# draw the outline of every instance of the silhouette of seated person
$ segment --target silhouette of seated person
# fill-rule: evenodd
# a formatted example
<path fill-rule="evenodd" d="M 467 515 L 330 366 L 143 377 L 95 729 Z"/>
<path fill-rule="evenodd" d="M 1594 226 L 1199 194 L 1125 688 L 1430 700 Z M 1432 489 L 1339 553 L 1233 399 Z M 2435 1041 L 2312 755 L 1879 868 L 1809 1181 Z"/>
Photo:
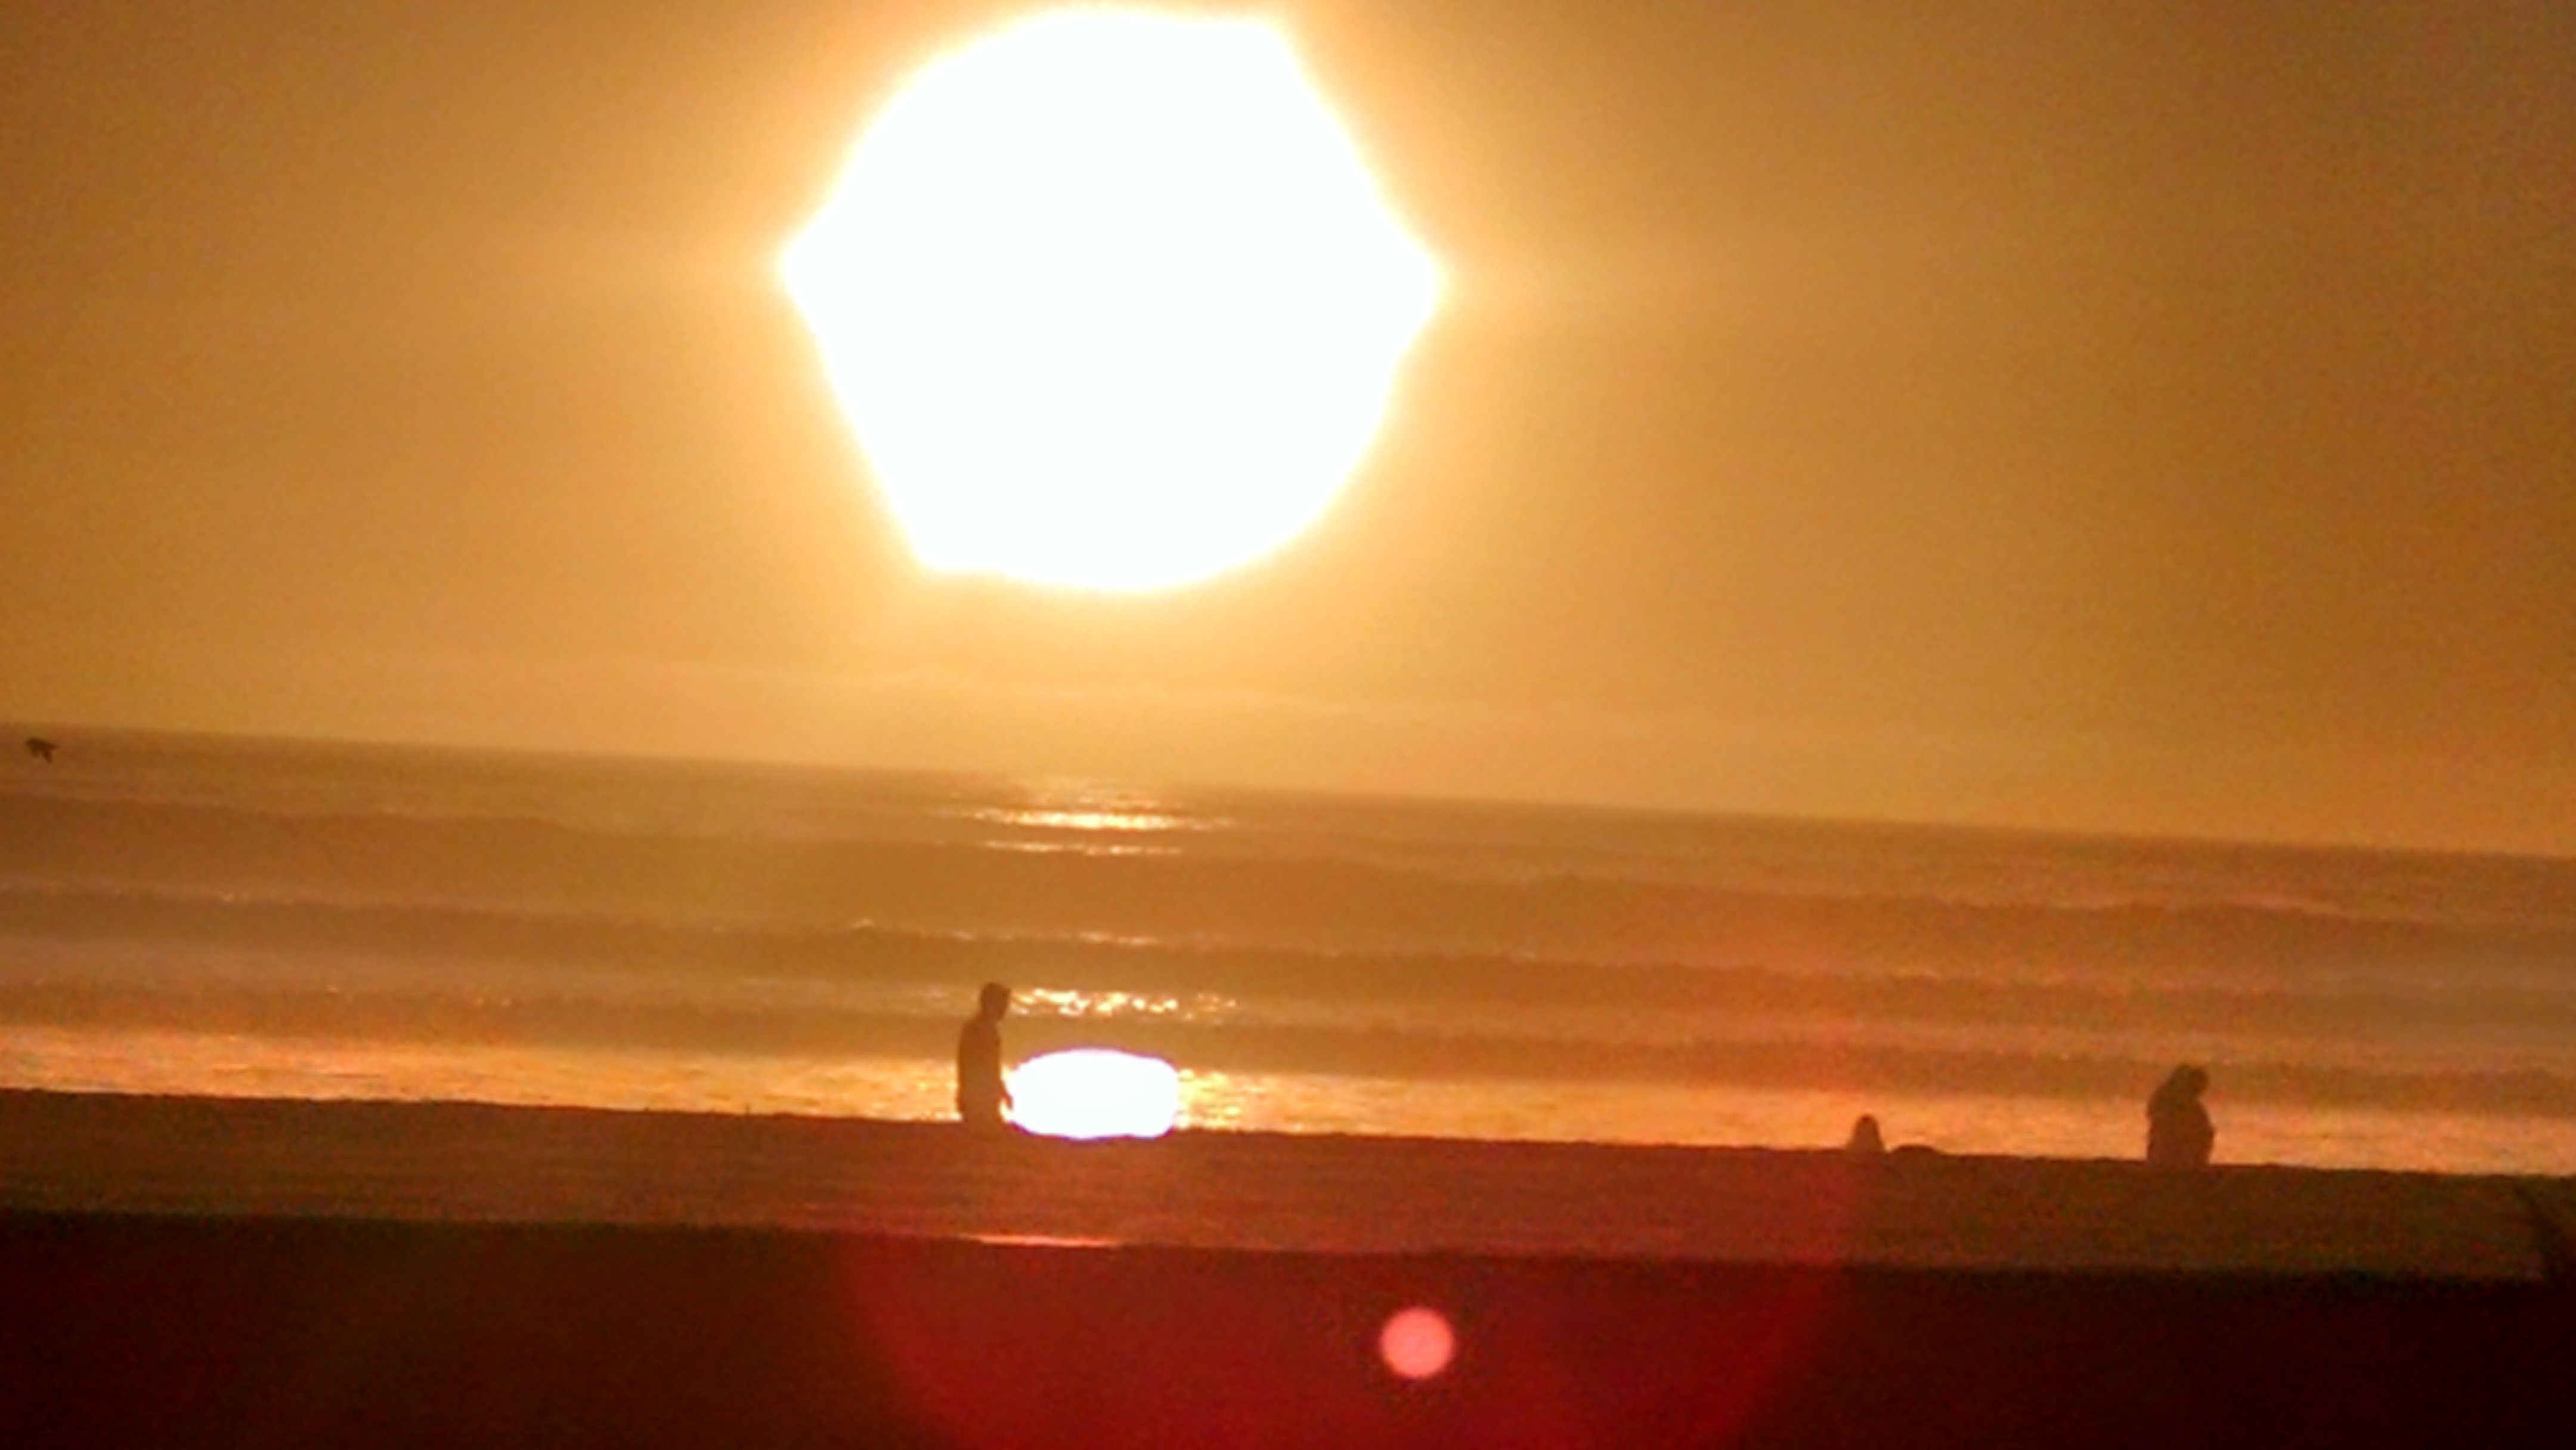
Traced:
<path fill-rule="evenodd" d="M 1000 1024 L 1010 1007 L 1011 991 L 1003 984 L 989 983 L 982 986 L 978 1013 L 962 1026 L 957 1049 L 956 1102 L 960 1120 L 973 1130 L 998 1132 L 1006 1127 L 1003 1111 L 1013 1101 L 1002 1075 Z"/>
<path fill-rule="evenodd" d="M 2209 1083 L 2205 1069 L 2187 1064 L 2176 1067 L 2150 1097 L 2147 1107 L 2148 1129 L 2146 1160 L 2150 1166 L 2162 1168 L 2199 1168 L 2209 1164 L 2214 1146 L 2214 1124 L 2201 1098 Z"/>
<path fill-rule="evenodd" d="M 1856 1157 L 1874 1158 L 1886 1153 L 1886 1146 L 1880 1124 L 1873 1114 L 1862 1114 L 1855 1121 L 1845 1147 L 1846 1152 Z"/>

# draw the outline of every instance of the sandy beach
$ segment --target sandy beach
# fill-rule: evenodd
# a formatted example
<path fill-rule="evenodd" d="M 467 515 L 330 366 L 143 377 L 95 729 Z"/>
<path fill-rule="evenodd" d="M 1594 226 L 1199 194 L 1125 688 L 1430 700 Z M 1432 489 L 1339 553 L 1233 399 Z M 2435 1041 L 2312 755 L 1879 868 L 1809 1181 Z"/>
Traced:
<path fill-rule="evenodd" d="M 1898 1153 L 1860 1160 L 1837 1151 L 1679 1148 L 1202 1132 L 1145 1141 L 981 1140 L 947 1124 L 445 1104 L 195 1099 L 0 1093 L 0 1205 L 14 1210 L 791 1230 L 875 1236 L 1335 1254 L 1445 1254 L 1997 1272 L 2346 1275 L 2484 1283 L 2538 1282 L 2548 1270 L 2534 1204 L 2568 1205 L 2568 1182 L 2246 1166 L 2175 1176 L 2124 1163 Z"/>
<path fill-rule="evenodd" d="M 2124 1163 L 1454 1142 L 1204 1133 L 1138 1143 L 977 1140 L 948 1125 L 414 1104 L 159 1099 L 0 1094 L 0 1422 L 10 1443 L 1487 1445 L 1922 1444 L 2558 1444 L 2576 1427 L 2576 1396 L 2560 1369 L 2576 1320 L 2564 1258 L 2576 1191 L 2551 1181 L 2249 1168 L 2161 1175 Z M 1392 1314 L 1420 1304 L 1455 1328 L 1455 1363 L 1416 1383 L 1380 1363 L 1376 1337 Z"/>

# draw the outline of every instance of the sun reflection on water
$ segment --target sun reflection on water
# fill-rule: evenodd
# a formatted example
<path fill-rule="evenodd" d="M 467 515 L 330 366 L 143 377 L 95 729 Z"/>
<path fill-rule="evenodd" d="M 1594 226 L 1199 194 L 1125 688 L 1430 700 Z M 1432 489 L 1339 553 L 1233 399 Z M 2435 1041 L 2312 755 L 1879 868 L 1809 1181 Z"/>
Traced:
<path fill-rule="evenodd" d="M 1028 1015 L 1047 1015 L 1076 1020 L 1161 1020 L 1203 1022 L 1221 1021 L 1240 1014 L 1239 1002 L 1212 992 L 1183 995 L 1104 990 L 1037 988 L 1021 990 L 1016 999 Z"/>
<path fill-rule="evenodd" d="M 992 812 L 991 818 L 1003 824 L 1027 828 L 1091 831 L 1156 832 L 1181 829 L 1185 824 L 1180 818 L 1160 811 L 1105 808 L 1030 808 Z"/>

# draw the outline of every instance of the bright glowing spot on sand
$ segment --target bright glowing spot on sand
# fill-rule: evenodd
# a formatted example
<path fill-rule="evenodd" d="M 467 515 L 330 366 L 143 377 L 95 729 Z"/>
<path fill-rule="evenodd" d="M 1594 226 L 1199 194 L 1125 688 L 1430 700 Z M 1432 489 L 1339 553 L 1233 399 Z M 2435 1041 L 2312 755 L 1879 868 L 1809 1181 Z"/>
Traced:
<path fill-rule="evenodd" d="M 1448 1367 L 1455 1353 L 1455 1338 L 1447 1319 L 1436 1310 L 1416 1305 L 1400 1311 L 1387 1320 L 1378 1338 L 1382 1358 L 1392 1372 L 1406 1379 L 1419 1380 L 1438 1375 Z"/>
<path fill-rule="evenodd" d="M 1174 1127 L 1180 1107 L 1179 1077 L 1172 1065 L 1159 1059 L 1103 1049 L 1083 1049 L 1043 1055 L 1024 1063 L 1011 1073 L 1012 1119 L 1023 1130 L 1044 1135 L 1080 1139 L 1162 1136 Z"/>
<path fill-rule="evenodd" d="M 1083 6 L 1018 21 L 924 66 L 869 126 L 826 205 L 782 257 L 784 283 L 817 337 L 833 387 L 918 558 L 929 568 L 1104 590 L 1149 589 L 1199 580 L 1269 552 L 1327 508 L 1377 432 L 1402 358 L 1430 316 L 1440 287 L 1437 264 L 1390 211 L 1353 142 L 1311 83 L 1286 36 L 1267 22 Z"/>

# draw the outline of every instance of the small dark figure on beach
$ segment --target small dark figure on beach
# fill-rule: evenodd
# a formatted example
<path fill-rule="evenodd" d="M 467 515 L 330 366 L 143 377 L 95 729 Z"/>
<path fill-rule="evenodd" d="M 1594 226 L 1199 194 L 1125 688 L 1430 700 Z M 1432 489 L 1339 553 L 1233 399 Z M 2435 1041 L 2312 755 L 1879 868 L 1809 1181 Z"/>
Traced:
<path fill-rule="evenodd" d="M 1845 1147 L 1851 1155 L 1863 1157 L 1875 1157 L 1887 1152 L 1880 1124 L 1873 1114 L 1862 1114 L 1856 1119 Z"/>
<path fill-rule="evenodd" d="M 2147 1105 L 2148 1129 L 2146 1159 L 2150 1166 L 2169 1168 L 2197 1168 L 2209 1164 L 2214 1144 L 2214 1123 L 2201 1100 L 2209 1081 L 2205 1068 L 2187 1064 L 2176 1067 L 2153 1093 Z"/>
<path fill-rule="evenodd" d="M 25 741 L 25 747 L 28 754 L 40 762 L 51 763 L 57 746 L 53 740 L 38 736 L 28 736 Z"/>
<path fill-rule="evenodd" d="M 1011 991 L 1000 983 L 988 983 L 982 986 L 978 1013 L 965 1024 L 960 1033 L 957 1054 L 956 1102 L 960 1118 L 969 1128 L 996 1132 L 1004 1127 L 1003 1109 L 1012 1102 L 1002 1074 L 1000 1023 L 1010 1008 Z"/>

